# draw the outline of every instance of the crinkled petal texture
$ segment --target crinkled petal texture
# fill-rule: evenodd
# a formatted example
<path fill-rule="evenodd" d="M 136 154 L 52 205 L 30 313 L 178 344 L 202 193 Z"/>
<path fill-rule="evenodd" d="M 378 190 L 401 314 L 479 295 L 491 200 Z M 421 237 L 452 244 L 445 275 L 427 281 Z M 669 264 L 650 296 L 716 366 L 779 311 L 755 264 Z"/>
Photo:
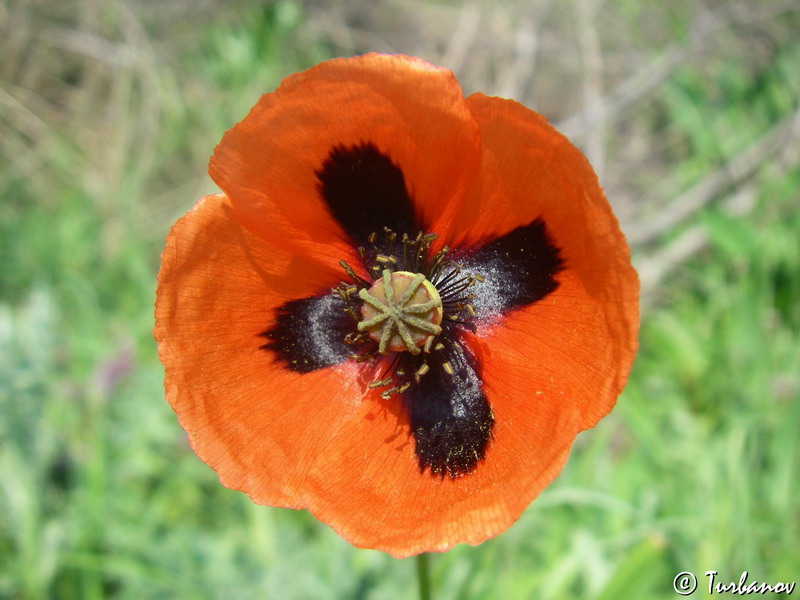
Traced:
<path fill-rule="evenodd" d="M 335 267 L 339 259 L 353 256 L 347 234 L 328 212 L 319 195 L 316 174 L 334 146 L 348 147 L 369 141 L 385 151 L 393 161 L 403 166 L 411 195 L 418 200 L 416 207 L 419 220 L 435 228 L 447 222 L 464 200 L 479 163 L 478 128 L 463 101 L 461 90 L 452 73 L 416 58 L 374 54 L 348 59 L 335 59 L 286 78 L 276 92 L 263 96 L 245 119 L 226 133 L 211 159 L 209 171 L 213 179 L 231 199 L 235 212 L 245 226 L 291 251 Z"/>
<path fill-rule="evenodd" d="M 636 353 L 639 321 L 638 306 L 638 277 L 630 262 L 629 248 L 593 171 L 582 154 L 541 116 L 513 101 L 475 94 L 465 100 L 480 127 L 482 159 L 479 175 L 457 218 L 455 230 L 461 233 L 454 246 L 470 247 L 541 217 L 566 266 L 558 276 L 559 287 L 541 301 L 509 314 L 500 322 L 477 332 L 487 342 L 480 352 L 486 385 L 500 385 L 526 373 L 529 393 L 551 393 L 580 412 L 581 429 L 592 427 L 610 411 L 625 384 Z"/>
<path fill-rule="evenodd" d="M 287 79 L 275 93 L 265 96 L 244 121 L 226 135 L 212 159 L 211 174 L 226 194 L 205 197 L 173 227 L 164 250 L 157 297 L 155 334 L 166 371 L 166 394 L 198 455 L 218 472 L 223 485 L 246 492 L 256 503 L 307 509 L 356 546 L 382 550 L 399 557 L 483 541 L 507 529 L 561 469 L 576 434 L 609 412 L 627 377 L 636 351 L 638 282 L 629 260 L 627 246 L 593 173 L 580 152 L 536 114 L 515 103 L 477 95 L 465 99 L 450 73 L 413 58 L 372 56 L 331 61 Z M 316 175 L 333 147 L 372 143 L 401 168 L 414 204 L 415 218 L 467 255 L 491 240 L 541 218 L 563 259 L 557 289 L 539 301 L 497 313 L 462 338 L 470 349 L 495 421 L 485 458 L 471 472 L 455 479 L 420 471 L 402 396 L 384 399 L 367 385 L 373 374 L 366 365 L 347 360 L 304 373 L 291 369 L 258 337 L 274 323 L 279 308 L 294 300 L 324 295 L 344 277 L 337 261 L 355 257 L 351 238 L 321 200 Z"/>

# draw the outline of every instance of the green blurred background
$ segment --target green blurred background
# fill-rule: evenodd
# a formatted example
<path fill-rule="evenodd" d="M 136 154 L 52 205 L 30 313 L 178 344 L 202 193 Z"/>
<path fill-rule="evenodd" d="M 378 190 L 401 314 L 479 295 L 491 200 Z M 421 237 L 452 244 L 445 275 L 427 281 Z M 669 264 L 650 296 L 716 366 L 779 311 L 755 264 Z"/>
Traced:
<path fill-rule="evenodd" d="M 612 415 L 580 436 L 564 472 L 507 532 L 477 548 L 460 546 L 431 560 L 436 597 L 442 599 L 669 599 L 677 572 L 694 571 L 706 598 L 707 570 L 717 570 L 721 581 L 737 581 L 744 570 L 764 582 L 800 580 L 800 502 L 797 489 L 800 364 L 800 6 L 793 0 L 734 1 L 540 0 L 492 2 L 334 1 L 0 0 L 0 599 L 202 599 L 415 598 L 414 563 L 351 547 L 306 513 L 254 506 L 244 495 L 219 486 L 215 474 L 195 457 L 163 397 L 162 372 L 151 335 L 155 279 L 163 240 L 171 224 L 201 195 L 216 189 L 205 173 L 208 156 L 223 133 L 284 76 L 329 57 L 373 50 L 415 54 L 454 70 L 465 89 L 516 98 L 547 116 L 585 151 L 595 166 L 631 243 L 643 286 L 641 349 L 628 387 Z"/>

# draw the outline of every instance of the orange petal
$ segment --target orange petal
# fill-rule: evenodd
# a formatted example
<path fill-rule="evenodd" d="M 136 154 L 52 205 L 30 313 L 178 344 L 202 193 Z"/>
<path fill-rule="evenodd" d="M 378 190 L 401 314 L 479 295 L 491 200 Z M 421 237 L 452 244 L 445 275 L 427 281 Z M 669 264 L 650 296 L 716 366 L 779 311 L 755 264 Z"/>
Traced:
<path fill-rule="evenodd" d="M 275 320 L 275 309 L 286 301 L 327 292 L 338 280 L 338 274 L 310 260 L 296 257 L 267 244 L 240 226 L 225 195 L 204 197 L 172 228 L 163 253 L 156 304 L 155 335 L 166 371 L 165 392 L 197 454 L 218 472 L 223 485 L 248 492 L 264 503 L 300 508 L 304 506 L 308 472 L 330 436 L 345 418 L 356 399 L 360 405 L 361 396 L 351 363 L 302 375 L 288 370 L 275 361 L 273 353 L 259 348 L 265 340 L 259 336 Z"/>
<path fill-rule="evenodd" d="M 460 241 L 467 248 L 541 217 L 563 260 L 565 269 L 556 276 L 560 286 L 543 300 L 513 313 L 494 326 L 479 328 L 478 335 L 488 342 L 486 356 L 481 356 L 486 384 L 524 372 L 531 374 L 531 383 L 523 389 L 532 394 L 545 389 L 560 389 L 565 401 L 581 408 L 582 428 L 591 427 L 610 410 L 625 383 L 636 352 L 638 327 L 638 278 L 630 263 L 629 248 L 591 167 L 579 151 L 540 116 L 516 102 L 474 94 L 466 100 L 481 129 L 482 165 L 476 184 L 459 217 L 456 229 L 464 232 Z"/>
<path fill-rule="evenodd" d="M 557 395 L 529 396 L 519 380 L 525 378 L 522 372 L 516 379 L 494 381 L 485 388 L 495 416 L 493 437 L 484 460 L 468 475 L 454 479 L 436 477 L 427 472 L 420 473 L 406 413 L 401 410 L 397 396 L 390 402 L 372 402 L 368 411 L 351 419 L 339 434 L 328 440 L 324 457 L 315 467 L 313 482 L 316 501 L 310 508 L 319 519 L 330 524 L 346 539 L 357 546 L 385 551 L 397 557 L 405 557 L 427 551 L 444 551 L 459 543 L 478 544 L 506 530 L 521 514 L 532 500 L 561 470 L 579 426 L 578 411 L 559 404 Z"/>
<path fill-rule="evenodd" d="M 330 265 L 349 255 L 346 234 L 330 214 L 319 194 L 316 174 L 333 148 L 371 142 L 402 169 L 419 217 L 424 223 L 438 222 L 442 215 L 460 204 L 466 194 L 479 161 L 477 128 L 467 108 L 453 73 L 412 57 L 372 54 L 353 58 L 332 60 L 287 78 L 274 93 L 263 96 L 245 119 L 226 133 L 210 162 L 210 175 L 231 199 L 236 214 L 244 225 L 261 237 L 278 234 L 269 241 Z"/>

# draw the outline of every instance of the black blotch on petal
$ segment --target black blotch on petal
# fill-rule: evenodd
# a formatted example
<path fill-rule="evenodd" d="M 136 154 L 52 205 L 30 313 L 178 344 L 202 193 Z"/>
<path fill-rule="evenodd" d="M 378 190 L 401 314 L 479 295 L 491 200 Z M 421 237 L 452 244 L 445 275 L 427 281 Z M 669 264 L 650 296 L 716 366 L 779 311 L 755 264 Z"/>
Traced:
<path fill-rule="evenodd" d="M 367 244 L 367 237 L 374 232 L 382 236 L 385 226 L 395 232 L 412 234 L 421 229 L 415 223 L 413 203 L 407 190 L 402 170 L 396 165 L 371 142 L 349 147 L 339 146 L 334 147 L 316 175 L 319 181 L 319 191 L 333 216 L 357 244 Z"/>
<path fill-rule="evenodd" d="M 477 295 L 470 302 L 479 318 L 501 314 L 539 301 L 558 287 L 555 275 L 563 269 L 563 261 L 560 256 L 560 252 L 548 234 L 545 224 L 540 218 L 531 223 L 518 228 L 486 244 L 463 261 L 465 271 L 481 274 L 486 280 L 470 289 Z"/>
<path fill-rule="evenodd" d="M 291 370 L 303 373 L 334 365 L 344 361 L 352 354 L 352 348 L 343 342 L 344 337 L 354 329 L 354 320 L 343 311 L 344 305 L 340 299 L 332 294 L 291 301 L 278 308 L 274 326 L 260 335 L 270 340 L 259 348 L 273 352 Z"/>
<path fill-rule="evenodd" d="M 483 458 L 492 435 L 494 420 L 489 403 L 482 391 L 482 383 L 476 371 L 472 357 L 465 352 L 461 346 L 452 345 L 446 355 L 432 354 L 429 360 L 431 370 L 421 378 L 419 383 L 410 387 L 404 396 L 410 415 L 411 431 L 415 441 L 415 451 L 421 471 L 430 470 L 431 474 L 456 478 L 467 474 L 474 470 Z M 442 365 L 445 360 L 449 361 L 455 372 L 451 375 L 445 372 Z"/>

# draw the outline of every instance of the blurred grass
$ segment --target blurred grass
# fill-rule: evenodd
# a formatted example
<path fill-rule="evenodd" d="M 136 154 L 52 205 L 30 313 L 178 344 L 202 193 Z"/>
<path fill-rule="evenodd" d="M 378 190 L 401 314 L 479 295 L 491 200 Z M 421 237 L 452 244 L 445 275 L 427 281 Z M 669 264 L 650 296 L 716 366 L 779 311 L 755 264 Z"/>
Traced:
<path fill-rule="evenodd" d="M 163 396 L 162 373 L 151 336 L 153 299 L 160 246 L 169 226 L 199 196 L 214 189 L 204 174 L 208 154 L 224 132 L 284 76 L 338 51 L 343 36 L 310 36 L 307 24 L 344 19 L 334 4 L 293 2 L 172 5 L 87 1 L 66 3 L 5 1 L 1 4 L 0 135 L 0 532 L 0 598 L 411 598 L 414 563 L 352 548 L 305 513 L 256 507 L 241 494 L 224 489 L 190 450 Z M 760 582 L 800 579 L 800 502 L 797 495 L 800 338 L 800 166 L 792 152 L 796 139 L 764 157 L 744 181 L 733 180 L 684 220 L 636 247 L 637 263 L 648 266 L 688 233 L 700 232 L 692 251 L 653 280 L 641 335 L 641 351 L 629 386 L 612 415 L 580 438 L 565 471 L 508 532 L 476 548 L 459 547 L 432 560 L 436 598 L 673 598 L 672 577 L 687 569 L 699 575 L 716 569 L 727 582 L 747 569 Z M 642 200 L 627 227 L 663 208 L 658 202 L 703 180 L 798 110 L 800 42 L 781 33 L 797 15 L 778 12 L 745 32 L 728 33 L 721 51 L 681 62 L 608 141 L 610 189 L 638 190 L 640 173 L 614 172 L 629 165 L 630 148 L 657 147 L 641 160 L 656 196 Z M 631 32 L 632 45 L 643 48 L 650 28 L 679 44 L 690 44 L 694 3 L 680 2 L 664 23 L 653 24 L 640 3 L 618 2 L 612 24 Z M 355 47 L 372 13 L 352 29 Z M 754 36 L 762 41 L 756 53 L 747 49 Z"/>

